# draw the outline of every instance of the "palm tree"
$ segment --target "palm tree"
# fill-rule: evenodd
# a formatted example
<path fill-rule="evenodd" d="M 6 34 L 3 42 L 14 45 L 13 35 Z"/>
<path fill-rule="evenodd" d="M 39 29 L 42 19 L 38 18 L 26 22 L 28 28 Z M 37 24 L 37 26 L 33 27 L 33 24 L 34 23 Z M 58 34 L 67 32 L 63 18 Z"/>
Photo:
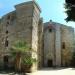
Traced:
<path fill-rule="evenodd" d="M 12 53 L 14 57 L 15 55 L 15 61 L 14 59 L 15 63 L 15 70 L 20 71 L 21 71 L 22 56 L 23 54 L 30 51 L 30 46 L 24 41 L 17 41 L 17 43 L 16 41 L 12 47 L 13 51 Z"/>

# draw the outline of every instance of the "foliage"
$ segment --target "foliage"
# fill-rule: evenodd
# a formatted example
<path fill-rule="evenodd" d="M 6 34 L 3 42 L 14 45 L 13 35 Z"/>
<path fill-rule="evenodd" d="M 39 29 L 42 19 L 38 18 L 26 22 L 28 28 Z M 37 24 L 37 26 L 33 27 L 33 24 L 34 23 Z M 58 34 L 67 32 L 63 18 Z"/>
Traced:
<path fill-rule="evenodd" d="M 25 52 L 30 50 L 30 46 L 24 41 L 17 41 L 17 43 L 16 41 L 12 47 L 13 51 L 16 52 Z"/>
<path fill-rule="evenodd" d="M 67 14 L 67 18 L 65 19 L 67 22 L 70 21 L 75 21 L 75 0 L 65 0 L 65 9 L 66 9 L 65 13 Z"/>
<path fill-rule="evenodd" d="M 75 4 L 75 0 L 65 0 L 66 3 L 71 4 Z"/>
<path fill-rule="evenodd" d="M 12 50 L 12 54 L 14 58 L 15 58 L 18 63 L 19 61 L 18 65 L 19 64 L 18 66 L 21 66 L 21 64 L 30 65 L 32 65 L 35 61 L 36 60 L 31 57 L 31 51 L 32 51 L 29 45 L 24 41 L 19 41 L 15 42 L 11 49 Z M 17 64 L 17 63 L 16 62 L 16 64 Z"/>
<path fill-rule="evenodd" d="M 36 59 L 35 59 L 31 57 L 25 58 L 24 56 L 22 63 L 25 65 L 32 65 L 35 61 L 36 63 Z"/>

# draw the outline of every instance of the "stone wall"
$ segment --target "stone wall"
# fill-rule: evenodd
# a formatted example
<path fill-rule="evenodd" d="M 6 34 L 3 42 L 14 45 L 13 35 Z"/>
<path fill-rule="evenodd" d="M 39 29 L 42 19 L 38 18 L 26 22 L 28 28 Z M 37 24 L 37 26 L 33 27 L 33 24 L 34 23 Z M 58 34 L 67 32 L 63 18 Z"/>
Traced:
<path fill-rule="evenodd" d="M 45 23 L 44 26 L 45 24 L 44 31 L 44 66 L 46 66 L 47 68 L 48 64 L 48 60 L 52 60 L 52 65 L 55 66 L 55 31 L 52 27 L 51 31 L 49 30 L 49 26 L 53 26 L 52 24 L 50 25 L 50 23 Z"/>
<path fill-rule="evenodd" d="M 68 27 L 63 25 L 62 27 L 61 25 L 61 35 L 62 33 L 61 37 L 62 51 L 62 65 L 65 66 L 69 66 L 72 58 L 73 47 L 74 37 L 74 29 L 72 27 Z M 64 48 L 63 46 L 64 43 Z"/>
<path fill-rule="evenodd" d="M 56 55 L 55 53 L 56 59 L 56 66 L 59 67 L 61 66 L 61 26 L 59 24 L 55 24 L 55 28 L 56 32 L 55 37 L 55 49 Z"/>
<path fill-rule="evenodd" d="M 28 2 L 24 2 L 26 3 L 19 4 L 15 6 L 16 10 L 7 14 L 2 17 L 2 21 L 0 22 L 2 23 L 0 29 L 1 29 L 1 33 L 0 35 L 2 35 L 1 38 L 2 43 L 1 41 L 0 44 L 1 42 L 0 47 L 1 47 L 0 49 L 4 52 L 2 53 L 3 55 L 2 54 L 3 57 L 7 55 L 10 56 L 11 56 L 10 53 L 12 52 L 11 49 L 11 48 L 15 42 L 19 40 L 26 41 L 31 47 L 35 52 L 36 50 L 36 54 L 32 52 L 32 57 L 37 59 L 38 60 L 37 54 L 38 46 L 38 42 L 39 38 L 38 33 L 38 26 L 40 18 L 40 12 L 41 12 L 39 7 L 34 1 L 30 1 Z M 33 64 L 32 70 L 36 68 L 35 67 L 37 68 L 37 64 Z M 5 43 L 7 39 L 8 43 L 8 45 L 6 48 Z"/>
<path fill-rule="evenodd" d="M 53 63 L 53 66 L 58 66 L 56 67 L 65 66 L 69 66 L 71 62 L 72 57 L 73 47 L 74 41 L 73 43 L 74 39 L 74 28 L 67 26 L 54 22 L 46 22 L 44 25 L 44 65 L 46 66 L 49 64 L 47 63 L 48 59 L 52 59 Z M 49 32 L 49 27 L 51 23 L 51 28 L 53 26 L 55 30 L 53 32 Z"/>
<path fill-rule="evenodd" d="M 2 19 L 0 19 L 0 66 L 1 68 L 3 64 L 2 60 L 3 61 L 2 57 L 3 49 L 3 42 L 4 44 L 3 39 L 4 39 L 2 35 L 3 35 L 2 32 L 3 31 L 2 26 Z"/>
<path fill-rule="evenodd" d="M 38 42 L 38 68 L 42 68 L 43 64 L 43 58 L 44 60 L 43 55 L 43 19 L 41 17 L 39 21 L 38 32 L 39 39 Z"/>
<path fill-rule="evenodd" d="M 32 70 L 34 70 L 38 68 L 38 42 L 39 38 L 38 34 L 40 33 L 38 33 L 39 29 L 38 31 L 39 26 L 40 14 L 41 11 L 39 9 L 36 5 L 36 3 L 32 2 L 34 3 L 33 6 L 33 13 L 32 26 L 32 50 L 35 52 L 32 52 L 32 58 L 36 58 L 37 61 L 36 64 L 33 64 L 34 67 L 32 67 Z"/>

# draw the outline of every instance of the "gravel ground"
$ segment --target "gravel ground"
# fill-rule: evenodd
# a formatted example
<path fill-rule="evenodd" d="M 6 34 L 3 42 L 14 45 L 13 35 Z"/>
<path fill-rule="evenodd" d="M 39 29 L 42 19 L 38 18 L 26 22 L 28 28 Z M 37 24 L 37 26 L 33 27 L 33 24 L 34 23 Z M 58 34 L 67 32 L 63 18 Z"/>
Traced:
<path fill-rule="evenodd" d="M 75 68 L 59 68 L 55 69 L 51 68 L 44 68 L 46 69 L 39 70 L 35 72 L 31 73 L 28 73 L 25 75 L 75 75 Z M 26 74 L 18 74 L 11 73 L 7 74 L 0 74 L 1 75 L 24 75 Z"/>
<path fill-rule="evenodd" d="M 40 70 L 36 72 L 29 74 L 27 75 L 75 75 L 75 68 L 64 68 L 54 69 L 48 68 L 46 69 Z"/>

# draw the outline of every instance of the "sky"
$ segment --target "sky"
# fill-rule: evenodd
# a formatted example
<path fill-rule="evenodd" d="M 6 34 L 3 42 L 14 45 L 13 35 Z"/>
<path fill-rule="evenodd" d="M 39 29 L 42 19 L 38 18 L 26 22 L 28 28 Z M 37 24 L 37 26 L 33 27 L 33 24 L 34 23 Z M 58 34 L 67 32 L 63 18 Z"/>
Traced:
<path fill-rule="evenodd" d="M 68 22 L 68 24 L 65 20 L 65 18 L 68 16 L 65 14 L 64 3 L 65 5 L 65 0 L 36 0 L 36 1 L 39 5 L 42 11 L 41 13 L 41 17 L 43 17 L 44 22 L 46 22 L 52 20 L 52 21 L 60 23 L 65 25 L 74 27 L 75 29 L 75 22 Z M 31 0 L 0 0 L 0 17 L 1 17 L 6 14 L 14 10 L 15 10 L 14 5 L 16 5 L 23 2 L 29 1 Z"/>

